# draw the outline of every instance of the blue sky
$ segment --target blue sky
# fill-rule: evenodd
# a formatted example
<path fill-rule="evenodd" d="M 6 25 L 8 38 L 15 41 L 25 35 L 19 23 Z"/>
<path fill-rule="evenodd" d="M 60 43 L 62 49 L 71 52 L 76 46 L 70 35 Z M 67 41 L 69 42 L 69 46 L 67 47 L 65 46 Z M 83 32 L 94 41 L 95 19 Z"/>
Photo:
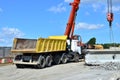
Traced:
<path fill-rule="evenodd" d="M 71 8 L 72 7 L 68 4 L 74 0 L 0 0 L 0 46 L 12 46 L 12 44 L 13 38 L 17 37 L 24 38 L 34 38 L 36 39 L 40 37 L 47 38 L 48 36 L 55 35 L 63 35 L 65 31 L 67 23 Z M 82 39 L 82 40 L 85 44 L 90 38 L 94 37 L 97 39 L 97 43 L 110 43 L 109 28 L 108 23 L 106 19 L 107 8 L 107 4 L 106 0 L 81 0 L 80 7 L 78 11 L 76 21 L 75 30 L 74 34 L 78 34 L 81 35 Z M 113 0 L 113 7 L 114 19 L 112 29 L 113 27 L 114 41 L 114 42 L 119 43 L 120 43 L 120 0 Z"/>

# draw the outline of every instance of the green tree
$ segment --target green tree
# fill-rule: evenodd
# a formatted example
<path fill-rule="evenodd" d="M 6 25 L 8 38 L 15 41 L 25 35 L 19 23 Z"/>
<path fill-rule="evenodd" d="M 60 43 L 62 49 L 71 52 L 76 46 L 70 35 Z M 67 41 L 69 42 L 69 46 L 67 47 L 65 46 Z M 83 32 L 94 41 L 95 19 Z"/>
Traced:
<path fill-rule="evenodd" d="M 94 37 L 90 39 L 87 43 L 88 44 L 92 45 L 96 44 L 96 38 Z"/>
<path fill-rule="evenodd" d="M 102 45 L 105 47 L 103 48 L 107 49 L 111 47 L 119 47 L 120 43 L 106 43 Z"/>

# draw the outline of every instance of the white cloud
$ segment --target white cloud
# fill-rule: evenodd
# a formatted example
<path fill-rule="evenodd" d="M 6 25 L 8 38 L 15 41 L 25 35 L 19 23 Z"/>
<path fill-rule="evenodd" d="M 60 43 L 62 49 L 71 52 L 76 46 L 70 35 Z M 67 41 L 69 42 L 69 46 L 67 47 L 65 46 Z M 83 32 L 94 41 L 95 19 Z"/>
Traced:
<path fill-rule="evenodd" d="M 115 12 L 119 14 L 120 12 L 120 6 L 113 6 L 112 8 L 113 14 Z M 103 11 L 105 13 L 106 13 L 108 9 L 107 10 L 107 6 Z"/>
<path fill-rule="evenodd" d="M 52 11 L 53 12 L 58 13 L 66 11 L 66 7 L 62 4 L 64 3 L 61 3 L 56 6 L 52 6 L 52 7 L 48 9 L 48 11 Z"/>
<path fill-rule="evenodd" d="M 94 4 L 98 3 L 107 4 L 107 0 L 81 0 L 81 3 L 83 3 L 87 4 L 85 3 L 89 4 L 93 4 L 94 2 Z M 113 4 L 120 4 L 120 0 L 112 0 Z"/>
<path fill-rule="evenodd" d="M 0 42 L 5 42 L 5 40 L 4 39 L 0 39 Z"/>
<path fill-rule="evenodd" d="M 24 35 L 19 29 L 15 28 L 10 28 L 4 27 L 6 28 L 2 28 L 2 30 L 4 34 L 5 35 L 9 36 L 20 37 Z"/>
<path fill-rule="evenodd" d="M 72 2 L 73 2 L 73 0 L 64 0 L 64 2 L 69 2 L 67 3 Z"/>
<path fill-rule="evenodd" d="M 112 7 L 113 11 L 114 12 L 120 12 L 120 6 L 114 6 Z"/>
<path fill-rule="evenodd" d="M 82 22 L 77 24 L 76 25 L 76 29 L 90 29 L 91 30 L 100 28 L 104 26 L 103 24 L 90 24 Z"/>
<path fill-rule="evenodd" d="M 105 0 L 104 1 L 102 0 L 80 0 L 81 3 L 93 3 L 91 4 L 98 2 L 105 2 Z M 75 0 L 64 0 L 64 2 L 73 2 Z"/>
<path fill-rule="evenodd" d="M 120 0 L 112 0 L 113 4 L 120 4 Z"/>
<path fill-rule="evenodd" d="M 97 11 L 103 11 L 101 12 L 106 13 L 108 8 L 107 5 L 107 0 L 81 0 L 81 4 L 88 5 L 89 5 L 94 9 L 92 10 L 96 12 Z M 112 6 L 113 12 L 119 12 L 120 15 L 120 7 L 119 3 L 120 5 L 120 0 L 112 0 L 112 4 L 113 2 Z"/>
<path fill-rule="evenodd" d="M 24 35 L 24 33 L 23 32 L 16 28 L 11 28 L 5 27 L 1 29 L 0 32 L 0 45 L 7 46 L 10 44 L 10 47 L 12 43 L 14 38 L 17 37 L 23 37 Z"/>
<path fill-rule="evenodd" d="M 95 12 L 101 8 L 102 7 L 98 4 L 92 4 L 93 9 Z"/>
<path fill-rule="evenodd" d="M 106 1 L 104 0 L 81 0 L 81 3 L 89 4 L 93 4 L 94 2 L 94 4 L 98 2 L 100 3 L 104 3 Z"/>

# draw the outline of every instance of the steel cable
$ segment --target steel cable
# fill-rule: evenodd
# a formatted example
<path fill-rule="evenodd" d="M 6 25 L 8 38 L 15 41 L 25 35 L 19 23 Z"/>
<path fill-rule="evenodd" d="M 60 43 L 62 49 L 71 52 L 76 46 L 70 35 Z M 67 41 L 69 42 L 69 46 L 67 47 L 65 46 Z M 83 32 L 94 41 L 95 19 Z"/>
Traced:
<path fill-rule="evenodd" d="M 109 32 L 110 39 L 110 43 L 113 43 L 114 48 L 115 47 L 114 36 L 112 27 L 110 27 Z"/>

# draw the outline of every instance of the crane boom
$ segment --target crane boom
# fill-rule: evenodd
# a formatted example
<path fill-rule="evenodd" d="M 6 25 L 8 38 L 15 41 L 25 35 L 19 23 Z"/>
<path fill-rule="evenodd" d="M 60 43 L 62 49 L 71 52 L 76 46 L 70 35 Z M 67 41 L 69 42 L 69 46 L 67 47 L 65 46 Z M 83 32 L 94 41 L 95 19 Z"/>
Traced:
<path fill-rule="evenodd" d="M 69 4 L 73 7 L 72 8 L 69 18 L 66 28 L 64 35 L 65 35 L 69 38 L 72 38 L 73 35 L 75 22 L 75 18 L 77 14 L 77 10 L 79 9 L 80 0 L 73 0 L 75 1 Z"/>

